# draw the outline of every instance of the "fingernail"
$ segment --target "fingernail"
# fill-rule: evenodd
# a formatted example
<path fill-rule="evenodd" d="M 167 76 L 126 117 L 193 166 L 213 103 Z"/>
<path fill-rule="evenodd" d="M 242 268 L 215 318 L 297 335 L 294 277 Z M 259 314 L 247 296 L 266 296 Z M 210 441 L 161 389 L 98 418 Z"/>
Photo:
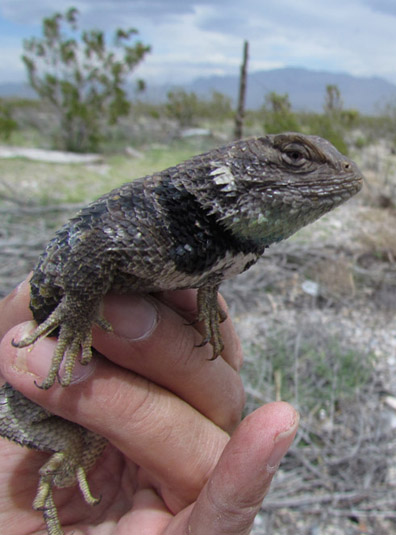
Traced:
<path fill-rule="evenodd" d="M 137 295 L 107 295 L 104 302 L 105 317 L 110 319 L 114 334 L 123 338 L 135 341 L 144 339 L 149 337 L 154 330 L 158 322 L 158 312 L 152 301 Z"/>
<path fill-rule="evenodd" d="M 299 422 L 299 415 L 296 411 L 295 416 L 290 426 L 287 430 L 282 432 L 277 435 L 274 441 L 274 445 L 273 450 L 267 462 L 267 472 L 272 473 L 276 472 L 282 459 L 287 452 L 289 448 L 291 443 L 291 439 L 294 438 Z"/>
<path fill-rule="evenodd" d="M 55 338 L 43 338 L 29 346 L 22 348 L 17 348 L 16 353 L 16 357 L 14 361 L 14 368 L 19 371 L 30 374 L 39 383 L 47 377 L 51 364 L 57 341 Z M 83 366 L 77 361 L 74 367 L 73 371 L 71 384 L 75 384 L 83 381 L 92 375 L 96 366 L 96 362 L 94 358 L 88 364 Z M 23 324 L 15 338 L 17 342 L 32 332 L 36 326 L 35 322 L 31 321 Z M 62 365 L 59 373 L 62 378 Z"/>

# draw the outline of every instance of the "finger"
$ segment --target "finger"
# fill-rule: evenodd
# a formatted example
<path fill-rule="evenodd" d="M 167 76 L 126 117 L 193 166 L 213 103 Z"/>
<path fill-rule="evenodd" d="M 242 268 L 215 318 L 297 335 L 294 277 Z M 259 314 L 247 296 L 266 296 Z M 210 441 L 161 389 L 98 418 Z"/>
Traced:
<path fill-rule="evenodd" d="M 130 369 L 171 390 L 197 409 L 218 425 L 230 433 L 239 422 L 244 402 L 244 393 L 240 376 L 222 359 L 210 362 L 210 347 L 197 348 L 197 332 L 190 326 L 185 326 L 183 318 L 161 303 L 157 303 L 156 311 L 147 300 L 137 296 L 110 296 L 105 297 L 105 314 L 114 326 L 115 332 L 109 334 L 98 328 L 94 329 L 94 346 L 103 354 L 125 368 Z M 86 367 L 76 365 L 74 375 L 82 381 L 92 373 L 93 363 Z M 43 378 L 48 374 L 49 362 L 39 357 L 35 366 L 42 366 L 38 371 Z M 159 313 L 161 319 L 155 329 L 156 318 Z M 23 337 L 22 333 L 14 335 L 17 340 Z M 139 339 L 130 340 L 128 336 Z M 170 341 L 164 345 L 164 340 Z"/>
<path fill-rule="evenodd" d="M 219 462 L 193 508 L 181 513 L 175 522 L 164 535 L 190 533 L 197 535 L 205 535 L 212 532 L 218 535 L 246 535 L 250 532 L 254 519 L 260 508 L 262 501 L 269 489 L 273 477 L 282 458 L 292 443 L 297 430 L 299 418 L 295 410 L 285 402 L 268 403 L 254 412 L 243 421 L 225 448 Z"/>
<path fill-rule="evenodd" d="M 31 350 L 17 349 L 17 352 L 25 354 L 16 367 L 1 361 L 1 370 L 11 384 L 29 398 L 52 412 L 86 427 L 97 433 L 107 437 L 120 451 L 150 474 L 170 510 L 176 511 L 195 500 L 206 480 L 216 464 L 228 439 L 228 435 L 189 405 L 168 391 L 127 370 L 115 365 L 103 358 L 97 358 L 95 373 L 82 384 L 77 384 L 64 389 L 57 384 L 47 391 L 40 390 L 33 383 L 33 370 L 28 371 L 21 367 L 21 361 L 31 365 L 44 357 L 51 360 L 54 344 L 50 338 L 36 342 Z M 14 333 L 12 329 L 0 346 L 0 351 Z M 40 381 L 42 377 L 36 376 L 36 380 Z"/>
<path fill-rule="evenodd" d="M 105 316 L 113 326 L 114 331 L 109 333 L 99 329 L 94 329 L 93 345 L 98 351 L 117 364 L 131 370 L 172 391 L 225 430 L 231 432 L 240 420 L 245 398 L 242 382 L 238 373 L 224 360 L 219 358 L 211 362 L 211 346 L 197 347 L 200 337 L 196 330 L 185 324 L 185 319 L 163 303 L 156 301 L 153 308 L 152 302 L 137 296 L 120 296 L 110 295 L 105 297 L 104 312 Z"/>
<path fill-rule="evenodd" d="M 29 308 L 30 294 L 30 285 L 28 281 L 29 277 L 21 283 L 8 295 L 0 301 L 0 341 L 10 328 L 24 321 L 30 320 L 32 318 L 32 314 Z M 4 383 L 4 379 L 0 374 L 0 384 Z"/>
<path fill-rule="evenodd" d="M 157 297 L 183 316 L 187 322 L 193 322 L 197 316 L 198 312 L 197 307 L 197 290 L 178 290 L 163 292 Z M 243 357 L 242 350 L 239 338 L 229 317 L 220 325 L 220 330 L 224 344 L 224 349 L 221 356 L 225 360 L 236 370 L 239 371 L 243 361 Z M 224 311 L 228 313 L 228 307 L 223 297 L 219 293 L 218 298 L 219 304 Z M 201 321 L 193 325 L 202 337 L 204 334 L 204 328 Z"/>
<path fill-rule="evenodd" d="M 30 288 L 29 277 L 22 282 L 7 296 L 0 301 L 0 340 L 10 328 L 22 322 L 32 319 L 32 314 L 29 309 L 30 293 Z"/>

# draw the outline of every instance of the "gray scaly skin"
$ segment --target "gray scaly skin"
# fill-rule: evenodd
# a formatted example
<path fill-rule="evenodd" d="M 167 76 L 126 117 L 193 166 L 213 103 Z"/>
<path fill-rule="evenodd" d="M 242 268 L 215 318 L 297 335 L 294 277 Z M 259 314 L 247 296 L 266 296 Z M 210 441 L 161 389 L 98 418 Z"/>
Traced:
<path fill-rule="evenodd" d="M 91 358 L 91 327 L 95 322 L 108 331 L 112 327 L 100 315 L 99 308 L 103 296 L 110 291 L 118 293 L 133 292 L 146 293 L 186 288 L 198 288 L 198 319 L 206 327 L 202 343 L 211 342 L 215 359 L 223 348 L 218 324 L 226 317 L 216 302 L 220 282 L 242 272 L 256 262 L 270 244 L 283 240 L 356 194 L 362 186 L 362 175 L 354 163 L 341 154 L 323 138 L 287 133 L 238 141 L 195 157 L 176 166 L 121 186 L 86 207 L 59 230 L 40 258 L 31 280 L 31 309 L 38 326 L 33 333 L 14 345 L 24 347 L 51 333 L 58 335 L 58 342 L 47 377 L 39 387 L 48 390 L 57 379 L 63 387 L 70 384 L 76 358 L 86 364 Z M 41 468 L 39 486 L 33 506 L 43 512 L 49 535 L 62 535 L 62 531 L 52 497 L 53 486 L 64 487 L 78 483 L 86 501 L 92 504 L 96 503 L 89 490 L 85 475 L 100 455 L 106 443 L 104 439 L 81 427 L 49 413 L 6 384 L 0 391 L 0 435 L 26 446 L 53 453 L 48 462 Z M 63 360 L 62 376 L 59 371 Z"/>

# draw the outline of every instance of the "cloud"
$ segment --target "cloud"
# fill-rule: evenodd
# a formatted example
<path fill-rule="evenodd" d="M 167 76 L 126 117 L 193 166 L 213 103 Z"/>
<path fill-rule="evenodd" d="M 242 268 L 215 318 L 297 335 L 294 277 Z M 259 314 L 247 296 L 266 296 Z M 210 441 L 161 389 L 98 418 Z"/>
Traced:
<path fill-rule="evenodd" d="M 190 13 L 194 13 L 196 6 L 205 5 L 215 5 L 224 6 L 224 0 L 115 0 L 111 2 L 107 0 L 58 0 L 55 5 L 52 0 L 39 0 L 34 2 L 26 0 L 2 0 L 1 11 L 3 16 L 15 22 L 24 23 L 40 23 L 44 16 L 49 16 L 55 12 L 64 12 L 72 6 L 77 8 L 84 18 L 100 22 L 102 27 L 110 23 L 124 24 L 126 19 L 136 17 L 143 17 L 148 19 L 165 21 L 172 17 Z"/>
<path fill-rule="evenodd" d="M 47 17 L 56 11 L 64 11 L 70 7 L 70 0 L 58 0 L 55 9 L 54 4 L 51 0 L 41 0 L 34 2 L 27 0 L 2 0 L 0 10 L 2 17 L 9 20 L 14 23 L 24 24 L 28 26 L 41 25 L 41 21 L 43 17 Z"/>
<path fill-rule="evenodd" d="M 396 16 L 396 4 L 394 0 L 364 0 L 364 3 L 368 6 L 374 11 L 378 11 L 395 16 Z"/>
<path fill-rule="evenodd" d="M 362 75 L 380 75 L 396 81 L 396 68 L 393 61 L 396 56 L 396 41 L 394 37 L 396 25 L 396 2 L 392 0 L 314 0 L 280 0 L 273 2 L 258 0 L 192 0 L 77 0 L 72 2 L 81 12 L 81 26 L 105 28 L 110 34 L 117 27 L 136 27 L 143 42 L 152 45 L 152 52 L 139 67 L 138 74 L 151 82 L 183 82 L 199 75 L 224 74 L 237 74 L 241 60 L 243 39 L 250 41 L 250 70 L 287 66 L 303 66 L 310 69 L 341 71 Z M 4 18 L 24 29 L 26 37 L 39 33 L 42 18 L 54 12 L 53 0 L 2 0 L 0 9 Z M 70 0 L 58 0 L 55 10 L 64 11 L 70 6 Z M 0 25 L 0 48 L 4 49 L 4 34 Z M 0 63 L 0 76 L 4 73 Z"/>

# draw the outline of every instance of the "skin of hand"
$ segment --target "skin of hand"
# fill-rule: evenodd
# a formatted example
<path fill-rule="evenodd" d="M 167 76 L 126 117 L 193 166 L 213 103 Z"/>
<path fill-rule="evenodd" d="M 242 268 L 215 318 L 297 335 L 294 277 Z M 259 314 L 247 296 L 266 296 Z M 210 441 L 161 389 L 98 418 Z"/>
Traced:
<path fill-rule="evenodd" d="M 78 535 L 143 535 L 208 535 L 248 534 L 280 461 L 293 441 L 298 425 L 298 413 L 285 402 L 270 403 L 258 409 L 240 422 L 244 399 L 243 386 L 238 372 L 242 362 L 242 351 L 231 321 L 227 319 L 221 326 L 225 348 L 222 357 L 210 362 L 211 345 L 200 347 L 200 324 L 188 327 L 196 312 L 195 291 L 187 290 L 166 293 L 153 297 L 107 295 L 104 300 L 103 315 L 113 325 L 113 332 L 105 332 L 94 326 L 93 345 L 97 353 L 89 366 L 78 366 L 72 386 L 63 389 L 57 383 L 48 391 L 39 390 L 33 382 L 43 380 L 47 372 L 55 343 L 53 338 L 41 339 L 31 348 L 17 349 L 10 344 L 13 337 L 17 340 L 34 327 L 29 309 L 29 283 L 25 281 L 0 303 L 0 370 L 2 377 L 29 398 L 56 414 L 80 424 L 108 438 L 110 442 L 103 455 L 87 476 L 93 494 L 102 498 L 96 507 L 86 505 L 76 487 L 53 490 L 64 533 Z M 38 470 L 48 458 L 48 454 L 21 447 L 0 437 L 0 526 L 9 535 L 45 534 L 41 513 L 31 509 L 38 482 Z"/>

